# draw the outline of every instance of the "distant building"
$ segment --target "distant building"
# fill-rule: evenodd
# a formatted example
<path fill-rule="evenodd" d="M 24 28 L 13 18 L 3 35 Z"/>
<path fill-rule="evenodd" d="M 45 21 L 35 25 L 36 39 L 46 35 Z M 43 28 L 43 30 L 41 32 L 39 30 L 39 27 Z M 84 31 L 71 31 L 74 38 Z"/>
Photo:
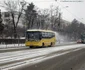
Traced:
<path fill-rule="evenodd" d="M 12 18 L 11 14 L 8 12 L 2 12 L 2 17 L 4 25 L 5 24 L 8 22 L 10 22 L 13 23 L 11 22 Z M 23 13 L 20 19 L 18 24 L 21 26 L 22 26 L 22 22 L 24 14 L 23 16 Z M 18 18 L 18 14 L 20 13 L 16 12 L 14 18 L 15 16 L 15 22 L 16 22 Z"/>

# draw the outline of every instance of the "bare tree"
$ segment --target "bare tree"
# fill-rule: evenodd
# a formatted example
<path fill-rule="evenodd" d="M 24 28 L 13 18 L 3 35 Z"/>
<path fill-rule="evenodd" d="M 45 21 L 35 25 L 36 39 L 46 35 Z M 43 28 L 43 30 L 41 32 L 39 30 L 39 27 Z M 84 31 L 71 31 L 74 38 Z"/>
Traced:
<path fill-rule="evenodd" d="M 28 25 L 27 29 L 33 28 L 34 23 L 36 18 L 37 18 L 37 11 L 35 9 L 35 5 L 32 3 L 30 3 L 27 7 L 25 11 L 25 16 L 26 20 L 25 18 L 26 21 L 27 27 Z"/>
<path fill-rule="evenodd" d="M 0 11 L 0 35 L 2 35 L 4 28 L 4 23 L 3 25 L 2 20 L 1 9 Z"/>
<path fill-rule="evenodd" d="M 39 25 L 40 30 L 41 29 L 47 29 L 48 22 L 49 20 L 48 21 L 49 16 L 48 9 L 45 9 L 38 12 L 38 19 L 37 21 Z"/>
<path fill-rule="evenodd" d="M 13 26 L 14 34 L 14 38 L 18 37 L 17 36 L 17 27 L 21 16 L 23 11 L 26 4 L 26 2 L 25 1 L 21 1 L 17 0 L 19 1 L 13 0 L 7 0 L 6 2 L 5 0 L 3 5 L 0 5 L 5 8 L 7 11 L 8 13 L 9 11 L 11 19 Z"/>
<path fill-rule="evenodd" d="M 54 7 L 53 4 L 50 8 L 50 21 L 51 29 L 56 30 L 59 28 L 60 28 L 60 20 L 62 17 L 61 16 L 61 12 L 59 11 L 59 7 L 57 6 L 58 7 Z"/>

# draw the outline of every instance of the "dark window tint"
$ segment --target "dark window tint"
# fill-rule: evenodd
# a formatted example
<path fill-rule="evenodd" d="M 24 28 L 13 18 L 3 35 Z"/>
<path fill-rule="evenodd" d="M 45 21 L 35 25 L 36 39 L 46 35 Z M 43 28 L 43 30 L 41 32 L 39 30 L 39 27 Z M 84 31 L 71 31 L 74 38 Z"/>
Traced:
<path fill-rule="evenodd" d="M 31 40 L 40 40 L 40 35 L 41 37 L 40 32 L 34 31 L 28 31 L 26 34 L 26 39 Z"/>
<path fill-rule="evenodd" d="M 55 34 L 50 32 L 42 32 L 42 38 L 51 38 L 55 36 Z"/>

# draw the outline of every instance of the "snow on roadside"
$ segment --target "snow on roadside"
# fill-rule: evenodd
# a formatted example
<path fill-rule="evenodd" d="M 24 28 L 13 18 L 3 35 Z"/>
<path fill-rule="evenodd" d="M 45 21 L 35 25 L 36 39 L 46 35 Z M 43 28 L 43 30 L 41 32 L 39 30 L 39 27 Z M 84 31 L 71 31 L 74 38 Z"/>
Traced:
<path fill-rule="evenodd" d="M 25 46 L 25 44 L 0 44 L 0 49 L 7 48 L 14 48 L 21 47 Z M 70 44 L 74 44 L 76 42 L 71 42 L 59 43 L 57 41 L 55 45 L 61 45 Z"/>
<path fill-rule="evenodd" d="M 13 46 L 13 48 L 17 47 L 21 47 L 26 45 L 24 44 L 0 44 L 0 49 L 3 48 L 12 48 Z"/>

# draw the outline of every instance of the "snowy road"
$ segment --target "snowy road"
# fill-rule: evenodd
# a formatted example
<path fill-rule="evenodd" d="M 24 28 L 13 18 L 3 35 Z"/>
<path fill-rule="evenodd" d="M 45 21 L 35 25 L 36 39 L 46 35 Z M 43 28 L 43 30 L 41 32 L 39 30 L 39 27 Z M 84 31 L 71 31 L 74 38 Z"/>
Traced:
<path fill-rule="evenodd" d="M 74 45 L 62 46 L 56 47 L 42 48 L 26 50 L 16 51 L 12 52 L 8 52 L 0 53 L 0 67 L 2 70 L 6 70 L 19 67 L 27 64 L 30 65 L 34 64 L 35 63 L 43 61 L 47 59 L 54 58 L 52 57 L 58 56 L 71 52 L 79 50 L 83 48 L 85 48 L 85 44 L 76 44 Z"/>

